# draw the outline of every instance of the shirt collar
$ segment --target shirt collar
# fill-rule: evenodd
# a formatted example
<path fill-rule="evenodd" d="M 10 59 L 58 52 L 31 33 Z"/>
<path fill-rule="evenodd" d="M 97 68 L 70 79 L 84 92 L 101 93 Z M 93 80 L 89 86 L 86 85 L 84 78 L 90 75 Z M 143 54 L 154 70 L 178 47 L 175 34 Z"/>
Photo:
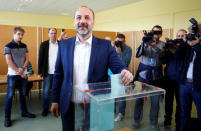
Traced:
<path fill-rule="evenodd" d="M 49 39 L 49 44 L 58 44 L 57 40 L 56 43 L 52 43 Z"/>
<path fill-rule="evenodd" d="M 18 45 L 13 39 L 12 42 L 12 43 Z M 21 45 L 21 42 L 19 42 L 19 45 Z"/>
<path fill-rule="evenodd" d="M 90 45 L 91 46 L 92 45 L 92 41 L 93 35 L 91 35 L 86 41 L 82 42 L 80 42 L 78 36 L 76 36 L 76 40 L 75 44 L 86 43 Z"/>

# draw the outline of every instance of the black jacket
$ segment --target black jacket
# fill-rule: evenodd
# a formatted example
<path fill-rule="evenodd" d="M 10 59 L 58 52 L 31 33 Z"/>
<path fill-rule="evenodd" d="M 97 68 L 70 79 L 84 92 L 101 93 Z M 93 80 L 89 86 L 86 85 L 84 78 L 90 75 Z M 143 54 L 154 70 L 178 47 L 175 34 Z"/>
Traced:
<path fill-rule="evenodd" d="M 49 61 L 48 63 L 49 49 L 49 40 L 42 42 L 40 46 L 39 52 L 38 65 L 38 74 L 42 74 L 45 78 L 48 74 L 48 65 Z"/>
<path fill-rule="evenodd" d="M 192 50 L 196 52 L 196 57 L 194 61 L 193 70 L 193 88 L 198 91 L 201 91 L 201 44 L 197 44 L 192 47 L 191 47 L 186 43 L 181 43 L 179 47 L 176 52 L 176 58 L 182 61 L 182 63 L 178 69 L 178 74 L 179 72 L 178 79 L 182 84 L 184 82 L 186 78 L 187 72 L 189 65 L 190 62 L 189 61 L 191 49 Z"/>
<path fill-rule="evenodd" d="M 49 60 L 48 55 L 49 57 L 49 40 L 42 42 L 40 46 L 39 52 L 38 65 L 38 74 L 42 74 L 45 78 L 48 74 L 48 67 L 49 69 L 48 65 L 49 61 L 47 60 Z"/>

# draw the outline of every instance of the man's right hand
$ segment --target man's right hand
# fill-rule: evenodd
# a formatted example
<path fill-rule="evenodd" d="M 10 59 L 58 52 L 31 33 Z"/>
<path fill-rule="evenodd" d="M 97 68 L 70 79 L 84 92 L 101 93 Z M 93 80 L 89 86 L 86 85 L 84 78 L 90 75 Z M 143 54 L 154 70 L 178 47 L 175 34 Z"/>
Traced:
<path fill-rule="evenodd" d="M 54 117 L 59 117 L 60 113 L 59 115 L 59 104 L 57 103 L 52 103 L 51 108 L 51 112 Z"/>

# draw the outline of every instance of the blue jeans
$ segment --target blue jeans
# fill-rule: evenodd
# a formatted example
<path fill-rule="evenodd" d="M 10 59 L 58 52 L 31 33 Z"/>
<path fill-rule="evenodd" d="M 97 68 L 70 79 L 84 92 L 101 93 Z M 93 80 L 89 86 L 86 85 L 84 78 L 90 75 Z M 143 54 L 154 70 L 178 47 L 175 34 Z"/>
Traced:
<path fill-rule="evenodd" d="M 43 110 L 49 110 L 50 99 L 51 97 L 52 85 L 53 79 L 53 75 L 51 75 L 53 74 L 49 75 L 46 77 L 44 77 L 43 82 Z"/>
<path fill-rule="evenodd" d="M 156 125 L 158 123 L 158 119 L 159 105 L 159 95 L 155 96 L 151 96 L 150 98 L 151 100 L 150 115 L 150 122 L 152 125 Z M 142 111 L 143 111 L 144 100 L 143 98 L 139 98 L 137 99 L 136 100 L 136 101 L 134 113 L 134 119 L 135 123 L 140 123 L 142 119 L 143 115 Z M 142 82 L 146 82 L 144 81 L 146 80 L 140 77 L 137 79 Z"/>
<path fill-rule="evenodd" d="M 27 79 L 20 78 L 22 77 L 18 75 L 14 75 L 12 76 L 8 75 L 7 78 L 7 83 L 8 87 L 7 88 L 7 92 L 5 104 L 5 117 L 10 119 L 11 115 L 12 101 L 15 91 L 15 90 L 17 87 L 19 91 L 20 103 L 21 112 L 22 114 L 27 112 L 26 101 L 26 97 L 25 95 L 27 83 Z"/>
<path fill-rule="evenodd" d="M 122 113 L 120 114 L 125 115 L 125 113 L 126 103 L 125 98 L 122 98 L 119 102 L 119 113 Z"/>
<path fill-rule="evenodd" d="M 201 124 L 201 92 L 199 91 L 194 90 L 193 88 L 193 84 L 191 82 L 187 82 L 187 80 L 184 84 L 180 84 L 180 97 L 181 113 L 181 120 L 180 131 L 184 131 L 185 130 L 190 119 L 191 110 L 192 106 L 192 100 L 193 100 L 196 106 L 197 111 L 197 115 L 200 121 Z"/>

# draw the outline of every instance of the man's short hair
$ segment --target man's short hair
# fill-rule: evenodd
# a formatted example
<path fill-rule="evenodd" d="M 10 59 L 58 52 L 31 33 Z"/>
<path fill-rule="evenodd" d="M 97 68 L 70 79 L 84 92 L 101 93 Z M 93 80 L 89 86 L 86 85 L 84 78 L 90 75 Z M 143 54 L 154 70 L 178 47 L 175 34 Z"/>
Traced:
<path fill-rule="evenodd" d="M 152 29 L 157 28 L 161 29 L 161 31 L 163 31 L 161 26 L 160 25 L 156 25 L 151 29 L 154 30 Z"/>
<path fill-rule="evenodd" d="M 184 29 L 179 29 L 177 32 L 178 35 L 178 31 L 179 32 L 181 31 L 186 33 L 188 32 Z"/>
<path fill-rule="evenodd" d="M 82 6 L 80 7 L 76 10 L 76 11 L 80 8 L 85 7 L 83 8 L 87 8 L 92 12 L 93 18 L 94 19 L 95 19 L 95 15 L 94 11 L 90 8 L 86 6 Z M 76 13 L 76 12 L 75 11 L 75 13 Z M 75 18 L 75 15 L 74 16 Z"/>
<path fill-rule="evenodd" d="M 125 35 L 123 34 L 117 34 L 116 38 L 124 38 L 125 40 Z"/>
<path fill-rule="evenodd" d="M 16 27 L 13 29 L 13 33 L 16 34 L 18 30 L 19 31 L 24 33 L 25 32 L 23 28 L 21 27 Z"/>
<path fill-rule="evenodd" d="M 52 29 L 56 30 L 56 34 L 57 33 L 57 29 L 55 28 L 49 28 L 48 30 L 48 34 L 51 29 Z"/>

